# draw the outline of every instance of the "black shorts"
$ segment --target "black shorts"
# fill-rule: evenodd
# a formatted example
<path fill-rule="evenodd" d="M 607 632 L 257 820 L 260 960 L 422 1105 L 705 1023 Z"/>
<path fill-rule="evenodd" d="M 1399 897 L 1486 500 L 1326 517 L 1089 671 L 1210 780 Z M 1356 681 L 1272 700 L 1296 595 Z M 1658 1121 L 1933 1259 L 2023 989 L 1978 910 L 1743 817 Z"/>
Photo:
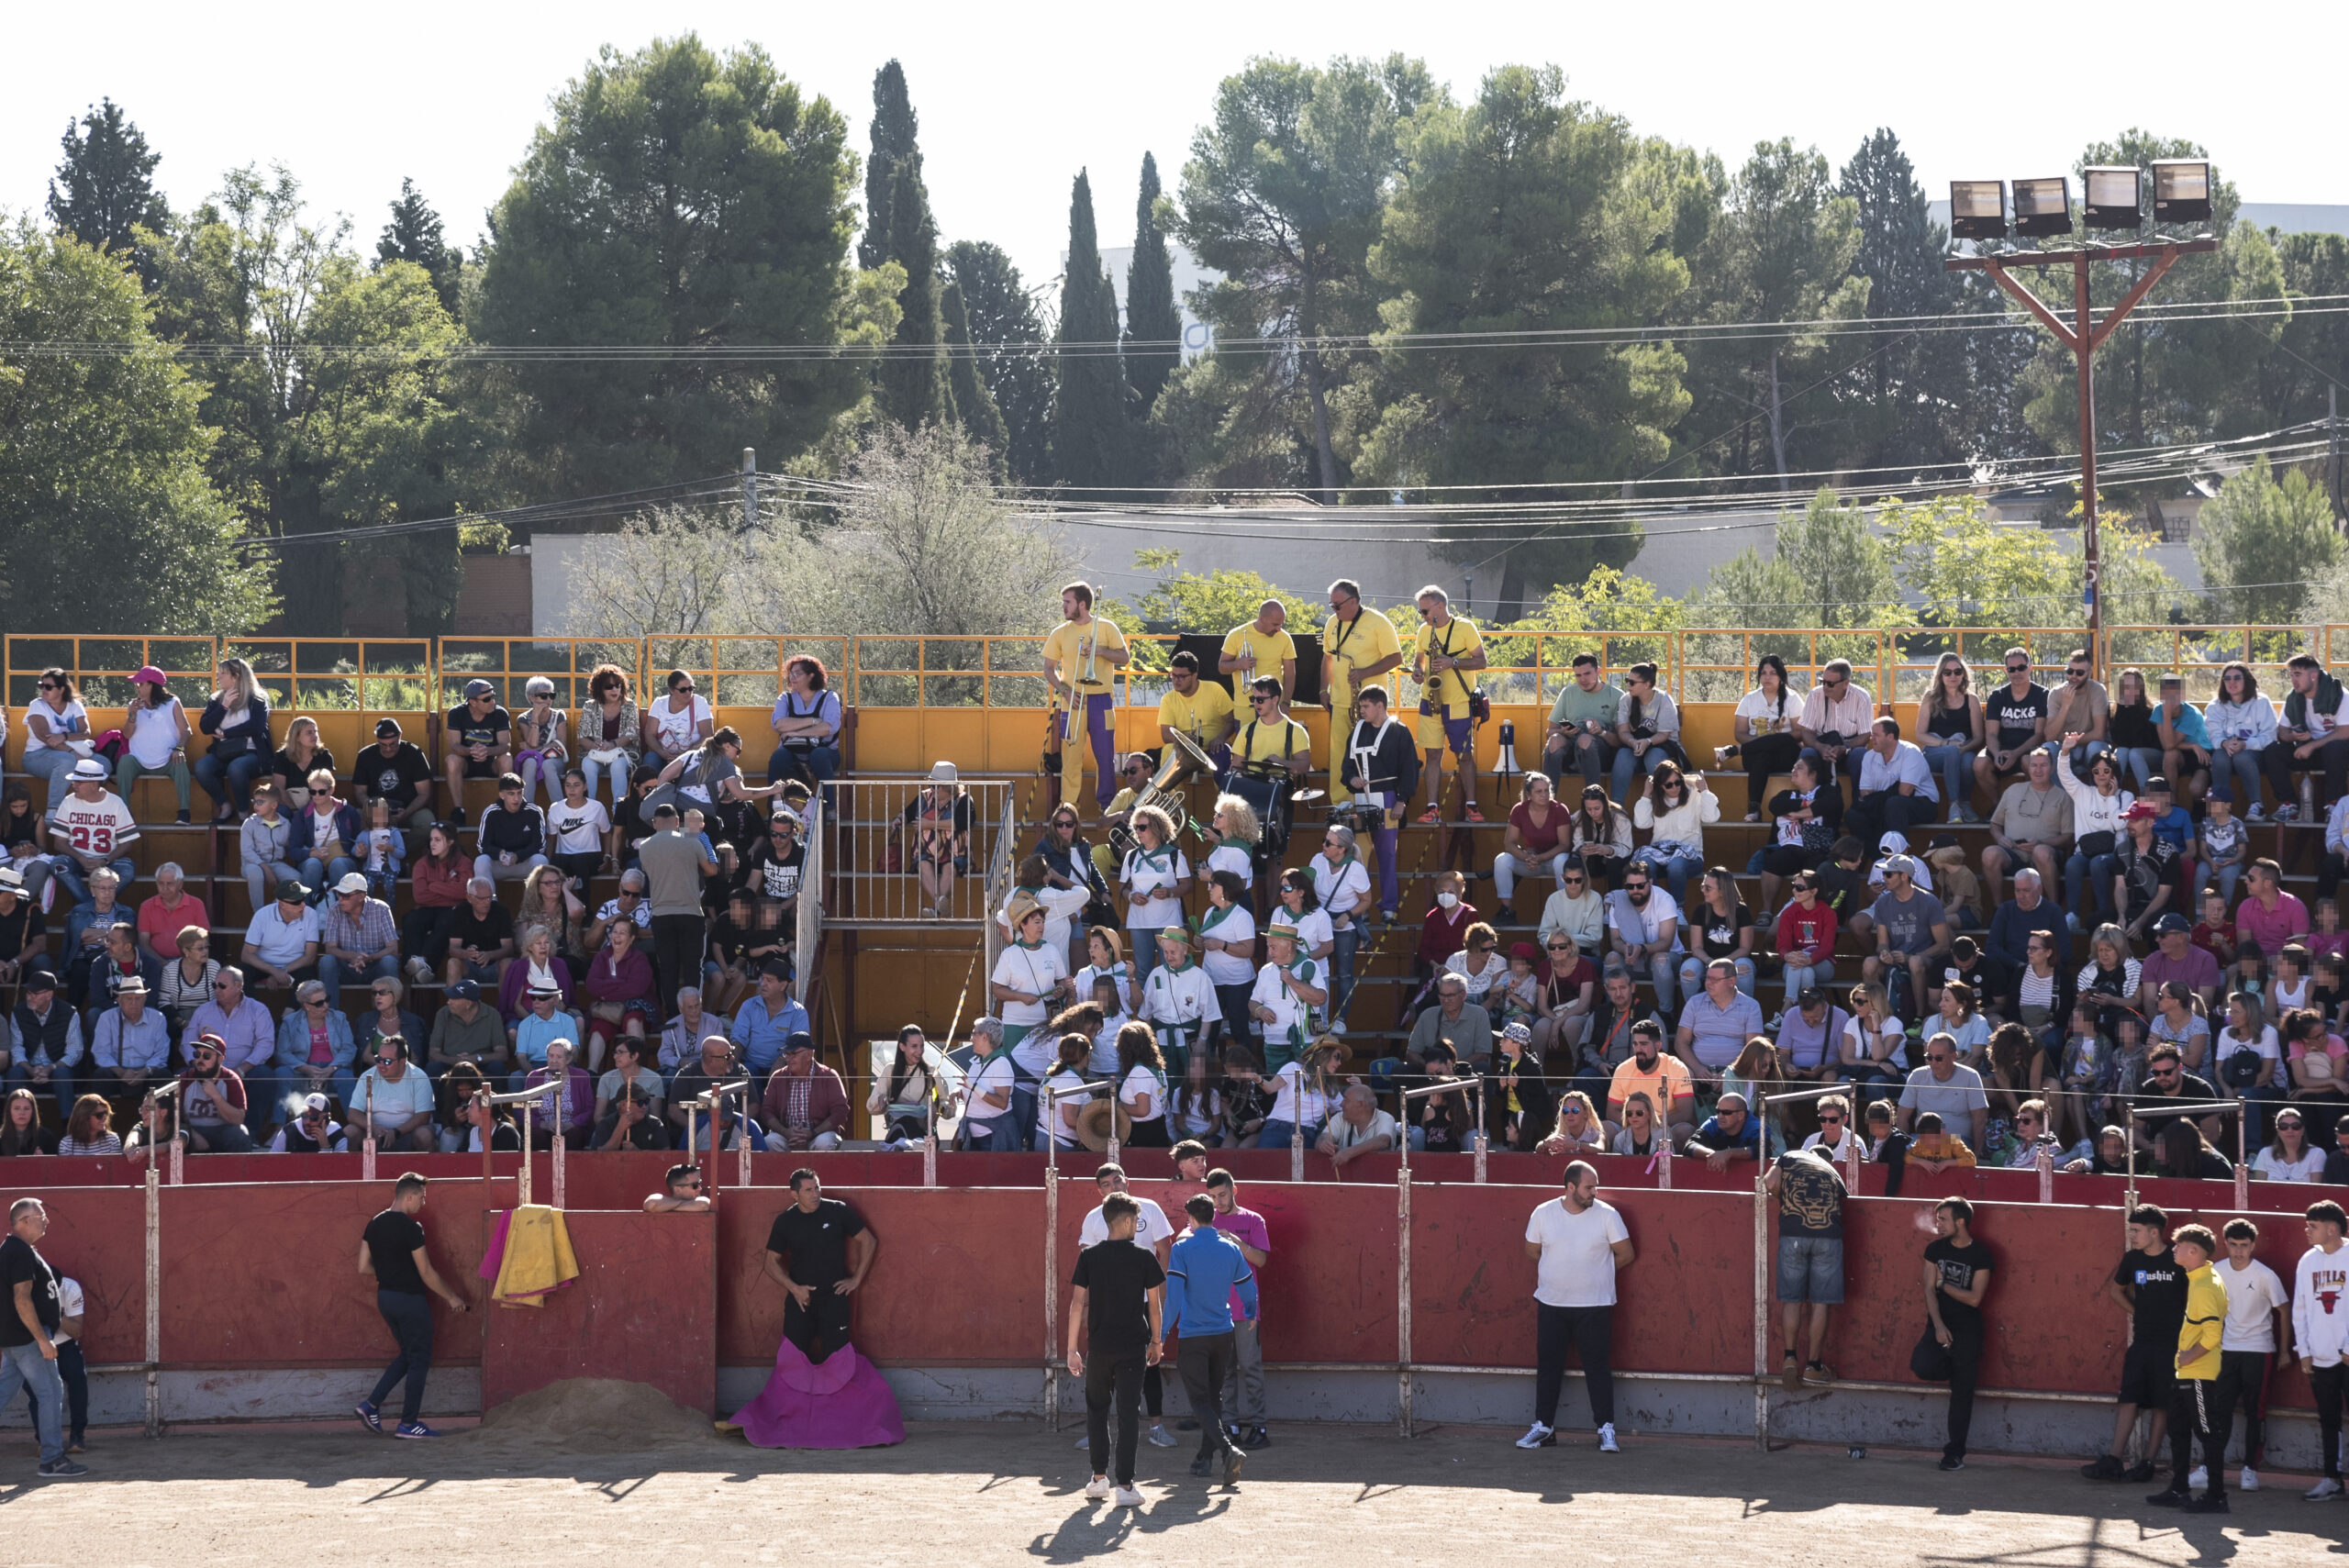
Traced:
<path fill-rule="evenodd" d="M 463 776 L 467 779 L 496 779 L 508 770 L 508 764 L 501 761 L 496 752 L 493 751 L 492 756 L 486 761 L 477 761 L 468 756 L 461 757 L 463 763 Z"/>
<path fill-rule="evenodd" d="M 2175 1350 L 2140 1342 L 2131 1344 L 2125 1354 L 2116 1403 L 2135 1405 L 2142 1409 L 2168 1410 L 2176 1385 Z"/>

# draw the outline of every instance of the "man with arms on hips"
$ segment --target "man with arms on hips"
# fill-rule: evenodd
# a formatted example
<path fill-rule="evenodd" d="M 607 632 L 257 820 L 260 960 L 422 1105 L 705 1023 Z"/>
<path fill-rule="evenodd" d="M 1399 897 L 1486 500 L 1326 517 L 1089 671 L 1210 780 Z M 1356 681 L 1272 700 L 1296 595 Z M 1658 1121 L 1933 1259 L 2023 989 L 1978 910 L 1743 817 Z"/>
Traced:
<path fill-rule="evenodd" d="M 66 1415 L 65 1389 L 58 1366 L 60 1348 L 56 1339 L 65 1317 L 56 1273 L 37 1249 L 49 1226 L 46 1207 L 39 1198 L 22 1197 L 10 1206 L 8 1234 L 0 1243 L 0 1412 L 12 1407 L 20 1385 L 34 1401 L 34 1422 L 39 1455 L 38 1473 L 50 1479 L 85 1476 L 88 1469 L 67 1456 L 63 1430 Z"/>
<path fill-rule="evenodd" d="M 1833 1382 L 1833 1374 L 1822 1360 L 1831 1307 L 1843 1302 L 1843 1204 L 1848 1192 L 1833 1165 L 1818 1150 L 1807 1149 L 1780 1153 L 1765 1179 L 1765 1189 L 1777 1198 L 1779 1223 L 1776 1274 L 1783 1347 L 1782 1379 L 1787 1391 L 1798 1390 L 1805 1381 L 1821 1386 Z M 1806 1326 L 1808 1355 L 1798 1364 L 1798 1341 Z"/>
<path fill-rule="evenodd" d="M 1215 1202 L 1202 1193 L 1186 1200 L 1190 1229 L 1173 1245 L 1167 1267 L 1169 1307 L 1162 1336 L 1161 1361 L 1164 1359 L 1165 1342 L 1180 1335 L 1178 1362 L 1186 1393 L 1201 1432 L 1200 1448 L 1190 1467 L 1192 1474 L 1206 1477 L 1219 1455 L 1225 1483 L 1237 1484 L 1246 1458 L 1225 1427 L 1219 1398 L 1232 1366 L 1232 1325 L 1238 1317 L 1254 1318 L 1259 1295 L 1253 1272 L 1237 1242 L 1215 1227 Z"/>
<path fill-rule="evenodd" d="M 1330 584 L 1328 595 L 1331 613 L 1322 627 L 1322 690 L 1330 717 L 1330 775 L 1337 783 L 1330 791 L 1333 805 L 1351 799 L 1352 790 L 1343 781 L 1344 762 L 1351 745 L 1347 738 L 1355 722 L 1354 705 L 1369 684 L 1399 669 L 1403 662 L 1399 637 L 1390 618 L 1363 605 L 1358 583 L 1342 577 Z"/>
<path fill-rule="evenodd" d="M 1487 666 L 1487 659 L 1478 629 L 1470 622 L 1451 613 L 1447 593 L 1431 584 L 1415 596 L 1422 624 L 1416 636 L 1411 673 L 1422 690 L 1422 709 L 1417 737 L 1424 753 L 1430 802 L 1418 819 L 1424 824 L 1441 822 L 1443 789 L 1442 760 L 1447 748 L 1455 755 L 1462 789 L 1464 818 L 1475 824 L 1485 820 L 1476 805 L 1471 706 L 1475 688 L 1466 676 Z"/>
<path fill-rule="evenodd" d="M 1154 1372 L 1160 1359 L 1165 1274 L 1154 1249 L 1136 1243 L 1136 1227 L 1142 1206 L 1123 1193 L 1112 1193 L 1096 1212 L 1103 1217 L 1104 1237 L 1080 1252 L 1074 1274 L 1065 1358 L 1072 1376 L 1084 1379 L 1092 1474 L 1085 1494 L 1090 1501 L 1110 1499 L 1110 1407 L 1114 1394 L 1119 1424 L 1117 1440 L 1115 1504 L 1138 1507 L 1143 1499 L 1133 1485 L 1138 1396 L 1145 1368 Z M 1092 1355 L 1089 1364 L 1079 1345 L 1080 1336 L 1089 1335 Z"/>
<path fill-rule="evenodd" d="M 1558 1402 L 1569 1348 L 1581 1355 L 1600 1452 L 1620 1452 L 1612 1418 L 1611 1315 L 1617 1297 L 1617 1272 L 1633 1262 L 1634 1249 L 1619 1211 L 1598 1197 L 1598 1179 L 1595 1167 L 1577 1159 L 1565 1168 L 1562 1197 L 1538 1206 L 1529 1218 L 1524 1242 L 1526 1254 L 1536 1262 L 1537 1359 L 1534 1421 L 1516 1446 L 1530 1449 L 1555 1446 Z"/>
<path fill-rule="evenodd" d="M 2309 1246 L 2297 1262 L 2292 1297 L 2291 1337 L 2301 1371 L 2310 1380 L 2320 1427 L 2321 1477 L 2304 1496 L 2311 1502 L 2342 1497 L 2341 1440 L 2344 1388 L 2349 1386 L 2349 1364 L 2343 1364 L 2344 1348 L 2349 1348 L 2349 1251 L 2344 1251 L 2344 1232 L 2349 1232 L 2349 1218 L 2339 1203 L 2325 1199 L 2306 1209 L 2304 1230 Z"/>
<path fill-rule="evenodd" d="M 1252 1451 L 1268 1445 L 1260 1331 L 1262 1270 L 1269 1256 L 1269 1234 L 1262 1215 L 1237 1204 L 1235 1180 L 1229 1171 L 1219 1168 L 1207 1173 L 1206 1192 L 1216 1207 L 1215 1225 L 1234 1241 L 1259 1279 L 1259 1310 L 1244 1317 L 1234 1314 L 1232 1368 L 1223 1396 L 1223 1408 L 1230 1422 L 1232 1440 L 1236 1446 Z"/>
<path fill-rule="evenodd" d="M 817 1172 L 804 1167 L 793 1172 L 788 1181 L 793 1201 L 774 1221 L 762 1259 L 765 1273 L 787 1291 L 783 1331 L 812 1362 L 819 1362 L 847 1344 L 851 1337 L 852 1296 L 870 1270 L 878 1242 L 858 1211 L 842 1200 L 824 1198 Z"/>
<path fill-rule="evenodd" d="M 1358 717 L 1350 728 L 1340 777 L 1345 787 L 1353 795 L 1378 801 L 1386 809 L 1373 833 L 1379 867 L 1379 904 L 1385 918 L 1392 922 L 1400 901 L 1397 870 L 1397 848 L 1403 812 L 1413 792 L 1408 788 L 1416 762 L 1413 738 L 1408 727 L 1392 717 L 1387 686 L 1369 684 L 1357 692 L 1355 705 Z"/>
<path fill-rule="evenodd" d="M 1082 783 L 1084 745 L 1088 745 L 1095 758 L 1097 805 L 1106 807 L 1115 793 L 1113 686 L 1115 672 L 1128 665 L 1130 655 L 1123 634 L 1116 625 L 1094 614 L 1094 590 L 1077 581 L 1064 586 L 1061 597 L 1064 620 L 1047 636 L 1041 648 L 1041 666 L 1052 698 L 1052 725 L 1044 751 L 1044 770 L 1059 797 L 1074 798 Z M 1081 746 L 1067 744 L 1075 738 Z"/>
<path fill-rule="evenodd" d="M 395 1336 L 399 1351 L 379 1378 L 371 1395 L 355 1407 L 358 1418 L 371 1431 L 383 1432 L 380 1406 L 396 1385 L 404 1385 L 401 1416 L 393 1434 L 401 1439 L 428 1439 L 439 1435 L 420 1421 L 423 1393 L 431 1361 L 434 1329 L 428 1292 L 440 1296 L 457 1313 L 469 1311 L 468 1300 L 440 1279 L 429 1258 L 425 1230 L 417 1217 L 427 1204 L 427 1177 L 411 1172 L 395 1179 L 393 1205 L 370 1220 L 360 1241 L 357 1272 L 376 1281 L 378 1308 Z"/>

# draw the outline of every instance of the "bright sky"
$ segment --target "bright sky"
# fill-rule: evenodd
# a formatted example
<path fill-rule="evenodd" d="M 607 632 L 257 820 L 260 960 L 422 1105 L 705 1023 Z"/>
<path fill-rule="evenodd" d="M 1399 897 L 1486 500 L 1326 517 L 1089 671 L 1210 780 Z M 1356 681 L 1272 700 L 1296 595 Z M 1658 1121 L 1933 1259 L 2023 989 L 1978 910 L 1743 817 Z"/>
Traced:
<path fill-rule="evenodd" d="M 26 5 L 11 12 L 9 87 L 0 97 L 0 209 L 39 209 L 67 121 L 105 95 L 120 102 L 163 157 L 158 176 L 175 209 L 201 200 L 235 164 L 284 161 L 320 207 L 347 213 L 368 250 L 404 175 L 412 177 L 469 248 L 554 95 L 604 43 L 627 50 L 690 27 L 716 49 L 759 40 L 790 77 L 846 113 L 862 154 L 874 69 L 893 51 L 904 62 L 919 123 L 928 182 L 944 239 L 988 239 L 1008 249 L 1032 285 L 1057 273 L 1071 176 L 1090 165 L 1104 245 L 1128 244 L 1141 154 L 1154 150 L 1170 189 L 1218 82 L 1257 52 L 1321 61 L 1335 54 L 1417 53 L 1463 98 L 1492 63 L 1559 62 L 1576 95 L 1629 117 L 1637 130 L 1717 151 L 1733 165 L 1755 140 L 1787 135 L 1841 162 L 1876 125 L 1895 128 L 1936 198 L 1951 178 L 2062 173 L 2086 141 L 2133 126 L 2200 139 L 2248 201 L 2349 203 L 2349 173 L 2334 102 L 2294 62 L 2338 57 L 2349 40 L 2349 10 L 2335 0 L 2289 0 L 2254 9 L 2259 39 L 2229 43 L 2226 19 L 2201 4 L 2087 5 L 2056 0 L 2002 17 L 1980 6 L 1826 4 L 1649 6 L 1305 0 L 1234 9 L 1104 4 L 785 6 L 678 1 L 656 7 L 587 0 L 555 6 L 414 0 L 395 8 L 252 3 L 236 6 Z M 2065 57 L 2093 39 L 2105 52 L 2090 64 Z"/>

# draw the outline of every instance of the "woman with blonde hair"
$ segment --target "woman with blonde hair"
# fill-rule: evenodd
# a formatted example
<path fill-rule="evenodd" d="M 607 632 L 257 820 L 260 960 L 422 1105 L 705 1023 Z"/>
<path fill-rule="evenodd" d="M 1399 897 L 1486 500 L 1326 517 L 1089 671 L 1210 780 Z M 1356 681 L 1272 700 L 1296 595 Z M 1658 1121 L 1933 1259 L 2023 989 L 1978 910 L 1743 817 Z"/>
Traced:
<path fill-rule="evenodd" d="M 291 814 L 308 806 L 310 774 L 322 769 L 333 773 L 339 767 L 331 751 L 322 745 L 317 725 L 313 717 L 303 714 L 289 720 L 284 741 L 273 757 L 266 771 L 277 777 L 282 805 Z"/>
<path fill-rule="evenodd" d="M 1234 871 L 1252 893 L 1254 886 L 1254 863 L 1262 840 L 1262 826 L 1252 806 L 1241 796 L 1228 794 L 1218 796 L 1210 824 L 1218 842 L 1206 857 L 1205 869 L 1209 873 L 1219 869 Z"/>
<path fill-rule="evenodd" d="M 1136 846 L 1126 857 L 1118 877 L 1127 895 L 1127 927 L 1132 937 L 1133 961 L 1139 980 L 1145 981 L 1159 961 L 1158 932 L 1167 927 L 1184 924 L 1184 901 L 1192 885 L 1192 869 L 1175 840 L 1171 817 L 1156 806 L 1143 806 L 1134 810 L 1129 821 Z"/>
<path fill-rule="evenodd" d="M 1953 651 L 1941 655 L 1933 681 L 1918 701 L 1915 739 L 1932 770 L 1939 776 L 1953 822 L 1968 823 L 1977 819 L 1970 803 L 1974 784 L 1972 760 L 1985 743 L 1985 716 L 1982 702 L 1971 690 L 1970 673 L 1962 656 Z"/>
<path fill-rule="evenodd" d="M 214 691 L 198 721 L 198 728 L 212 739 L 210 749 L 193 764 L 194 780 L 216 801 L 216 821 L 228 822 L 250 810 L 250 788 L 272 753 L 268 697 L 255 680 L 250 665 L 243 658 L 224 658 L 217 666 Z"/>

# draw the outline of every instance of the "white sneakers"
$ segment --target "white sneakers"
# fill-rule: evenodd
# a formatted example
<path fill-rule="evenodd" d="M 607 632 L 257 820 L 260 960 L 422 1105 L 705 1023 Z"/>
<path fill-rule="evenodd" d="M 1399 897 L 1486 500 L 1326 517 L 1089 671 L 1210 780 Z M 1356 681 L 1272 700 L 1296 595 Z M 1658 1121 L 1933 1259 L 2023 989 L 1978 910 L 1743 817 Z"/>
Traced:
<path fill-rule="evenodd" d="M 1106 1475 L 1096 1475 L 1091 1478 L 1085 1490 L 1085 1496 L 1087 1500 L 1108 1500 L 1111 1492 L 1111 1485 Z"/>
<path fill-rule="evenodd" d="M 1143 1506 L 1144 1498 L 1138 1489 L 1130 1485 L 1121 1485 L 1115 1489 L 1112 1499 L 1115 1506 L 1121 1507 L 1138 1507 Z"/>
<path fill-rule="evenodd" d="M 2197 1465 L 2190 1471 L 2187 1484 L 2189 1490 L 2199 1491 L 2206 1489 L 2209 1483 L 2208 1470 L 2205 1466 Z"/>
<path fill-rule="evenodd" d="M 1514 1445 L 1520 1449 L 1529 1450 L 1554 1446 L 1555 1439 L 1554 1429 L 1537 1420 L 1530 1426 L 1528 1430 Z"/>
<path fill-rule="evenodd" d="M 2330 1477 L 2321 1478 L 2317 1485 L 2304 1493 L 2304 1499 L 2310 1502 L 2320 1502 L 2340 1497 L 2344 1492 L 2341 1482 Z"/>
<path fill-rule="evenodd" d="M 2259 1477 L 2256 1470 L 2248 1464 L 2244 1464 L 2239 1472 L 2238 1489 L 2244 1492 L 2256 1492 L 2260 1486 Z"/>
<path fill-rule="evenodd" d="M 1177 1446 L 1178 1439 L 1161 1423 L 1154 1422 L 1146 1429 L 1146 1439 L 1152 1445 L 1163 1448 L 1173 1448 Z"/>
<path fill-rule="evenodd" d="M 1615 1429 L 1611 1422 L 1598 1427 L 1598 1451 L 1603 1453 L 1620 1453 L 1620 1449 Z"/>

